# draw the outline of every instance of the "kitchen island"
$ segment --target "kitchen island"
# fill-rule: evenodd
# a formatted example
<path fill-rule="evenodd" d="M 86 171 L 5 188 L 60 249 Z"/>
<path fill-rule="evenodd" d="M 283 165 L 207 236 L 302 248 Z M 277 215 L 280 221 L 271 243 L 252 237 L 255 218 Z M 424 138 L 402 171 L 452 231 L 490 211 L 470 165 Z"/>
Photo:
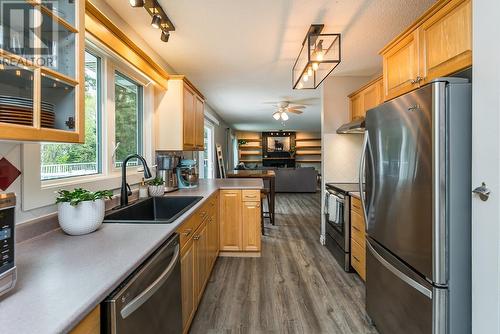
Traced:
<path fill-rule="evenodd" d="M 200 196 L 204 198 L 170 224 L 104 224 L 96 232 L 81 236 L 70 236 L 57 229 L 29 240 L 16 244 L 16 262 L 18 269 L 18 279 L 15 289 L 0 300 L 0 321 L 3 325 L 1 333 L 66 333 L 72 329 L 103 300 L 114 290 L 161 245 L 175 232 L 177 228 L 202 206 L 210 196 L 220 190 L 228 189 L 259 190 L 264 187 L 261 179 L 241 179 L 219 180 L 200 180 L 200 186 L 194 189 L 179 190 L 166 196 Z"/>

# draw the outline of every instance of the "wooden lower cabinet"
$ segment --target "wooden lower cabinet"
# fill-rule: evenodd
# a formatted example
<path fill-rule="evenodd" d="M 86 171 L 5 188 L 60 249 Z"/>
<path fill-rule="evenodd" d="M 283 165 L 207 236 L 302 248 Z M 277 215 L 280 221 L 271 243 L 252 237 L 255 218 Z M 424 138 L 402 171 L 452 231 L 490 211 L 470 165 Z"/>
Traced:
<path fill-rule="evenodd" d="M 261 249 L 261 219 L 260 190 L 220 190 L 220 250 L 223 255 L 244 255 L 244 252 L 258 254 Z"/>
<path fill-rule="evenodd" d="M 360 199 L 355 197 L 351 197 L 350 219 L 351 225 L 351 265 L 364 281 L 366 277 L 366 257 L 365 234 L 366 227 L 362 210 Z"/>
<path fill-rule="evenodd" d="M 196 302 L 195 301 L 195 286 L 194 282 L 195 266 L 195 255 L 192 237 L 186 244 L 181 251 L 181 279 L 182 301 L 182 314 L 183 328 L 186 328 L 191 320 L 194 314 Z"/>
<path fill-rule="evenodd" d="M 220 226 L 220 251 L 241 251 L 242 238 L 241 223 L 242 195 L 241 190 L 221 190 L 219 196 L 220 194 L 220 220 L 219 218 Z"/>
<path fill-rule="evenodd" d="M 253 252 L 260 251 L 261 247 L 261 223 L 260 202 L 250 202 L 246 201 L 248 202 L 243 202 L 242 213 L 242 251 L 251 251 Z"/>
<path fill-rule="evenodd" d="M 198 302 L 202 296 L 206 281 L 208 277 L 208 267 L 207 262 L 208 254 L 208 248 L 207 225 L 205 220 L 201 225 L 195 233 L 193 237 L 193 242 L 195 266 L 194 280 L 195 288 L 195 301 Z"/>
<path fill-rule="evenodd" d="M 217 193 L 212 196 L 177 229 L 181 237 L 181 275 L 183 332 L 187 333 L 200 301 L 214 265 L 219 251 L 218 197 Z"/>
<path fill-rule="evenodd" d="M 98 305 L 95 309 L 88 314 L 82 321 L 71 330 L 70 334 L 100 334 L 100 306 Z"/>

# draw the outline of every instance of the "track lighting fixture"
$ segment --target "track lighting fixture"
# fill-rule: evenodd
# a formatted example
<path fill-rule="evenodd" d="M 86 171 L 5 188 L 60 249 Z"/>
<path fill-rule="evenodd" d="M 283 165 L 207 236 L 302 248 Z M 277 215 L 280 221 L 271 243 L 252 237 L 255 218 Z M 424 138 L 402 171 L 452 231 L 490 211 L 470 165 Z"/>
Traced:
<path fill-rule="evenodd" d="M 170 33 L 168 30 L 163 29 L 161 35 L 161 39 L 163 42 L 167 42 L 169 41 Z"/>
<path fill-rule="evenodd" d="M 338 65 L 341 61 L 341 34 L 322 33 L 324 26 L 323 24 L 313 24 L 310 27 L 303 41 L 301 49 L 292 70 L 292 89 L 316 89 L 324 80 Z"/>
<path fill-rule="evenodd" d="M 152 19 L 151 26 L 154 28 L 159 29 L 161 25 L 162 18 L 161 15 L 157 14 L 154 14 Z"/>
<path fill-rule="evenodd" d="M 133 7 L 143 7 L 144 5 L 144 0 L 129 0 L 130 5 Z"/>

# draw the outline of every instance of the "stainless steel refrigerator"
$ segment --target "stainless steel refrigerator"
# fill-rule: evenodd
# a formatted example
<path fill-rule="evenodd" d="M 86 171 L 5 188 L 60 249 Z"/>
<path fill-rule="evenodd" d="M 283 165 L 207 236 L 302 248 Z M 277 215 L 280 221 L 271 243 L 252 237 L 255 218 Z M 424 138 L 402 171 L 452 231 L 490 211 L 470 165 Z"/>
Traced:
<path fill-rule="evenodd" d="M 363 155 L 360 168 L 360 182 L 365 177 L 365 187 L 360 183 L 361 192 L 365 194 L 362 202 L 367 223 L 366 256 L 366 306 L 368 315 L 382 334 L 412 333 L 458 334 L 471 332 L 471 85 L 467 79 L 457 78 L 442 78 L 407 94 L 389 101 L 367 112 Z"/>

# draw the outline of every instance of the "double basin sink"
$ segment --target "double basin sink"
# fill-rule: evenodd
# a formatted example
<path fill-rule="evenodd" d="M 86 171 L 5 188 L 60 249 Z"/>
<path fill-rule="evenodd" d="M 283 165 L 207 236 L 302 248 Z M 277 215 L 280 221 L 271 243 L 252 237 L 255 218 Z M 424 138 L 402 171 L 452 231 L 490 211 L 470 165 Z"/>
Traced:
<path fill-rule="evenodd" d="M 169 197 L 152 197 L 144 200 L 140 200 L 125 207 L 113 210 L 104 217 L 104 223 L 114 223 L 159 224 L 169 224 L 173 222 L 184 213 L 192 207 L 204 197 L 199 196 L 173 196 Z"/>

